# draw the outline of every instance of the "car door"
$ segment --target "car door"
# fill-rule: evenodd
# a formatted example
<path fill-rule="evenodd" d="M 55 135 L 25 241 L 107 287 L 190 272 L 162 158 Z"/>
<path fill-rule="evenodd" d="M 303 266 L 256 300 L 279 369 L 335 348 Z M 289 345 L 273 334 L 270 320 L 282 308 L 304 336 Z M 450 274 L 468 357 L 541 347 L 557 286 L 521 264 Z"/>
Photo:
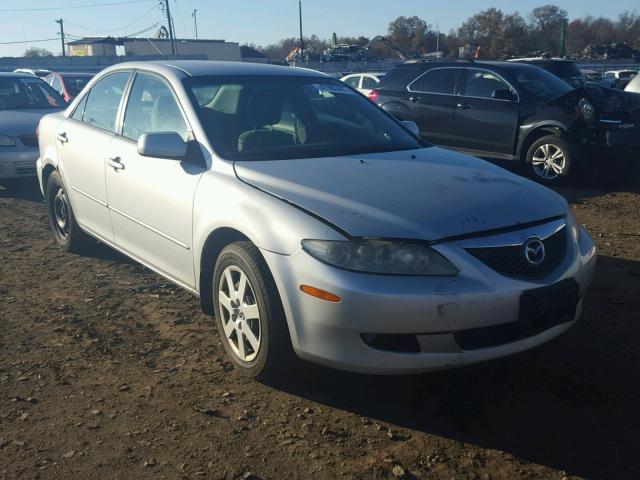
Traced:
<path fill-rule="evenodd" d="M 514 153 L 515 143 L 518 126 L 519 106 L 518 96 L 514 88 L 496 73 L 485 69 L 475 68 L 466 68 L 462 91 L 456 102 L 455 127 L 461 134 L 457 147 L 480 152 L 488 152 L 488 156 L 506 157 Z"/>
<path fill-rule="evenodd" d="M 193 289 L 195 282 L 192 249 L 192 207 L 195 190 L 204 168 L 189 161 L 141 156 L 138 152 L 137 141 L 144 133 L 163 132 L 176 132 L 187 142 L 193 135 L 172 89 L 164 79 L 154 74 L 137 73 L 133 81 L 124 111 L 121 132 L 111 143 L 106 176 L 110 212 L 116 245 L 181 284 Z M 192 146 L 200 149 L 193 141 Z"/>
<path fill-rule="evenodd" d="M 80 225 L 105 240 L 113 241 L 113 233 L 107 207 L 108 201 L 105 179 L 105 160 L 115 132 L 116 121 L 125 88 L 130 77 L 130 71 L 111 73 L 99 80 L 83 98 L 70 116 L 58 125 L 57 138 L 57 150 L 62 166 L 62 172 L 74 213 Z"/>
<path fill-rule="evenodd" d="M 456 91 L 459 80 L 461 76 L 462 69 L 453 67 L 443 67 L 429 70 L 408 85 L 407 89 L 409 93 L 408 101 L 414 120 L 418 125 L 422 137 L 437 145 L 454 146 L 460 141 L 460 135 L 454 127 L 455 106 L 457 102 Z"/>

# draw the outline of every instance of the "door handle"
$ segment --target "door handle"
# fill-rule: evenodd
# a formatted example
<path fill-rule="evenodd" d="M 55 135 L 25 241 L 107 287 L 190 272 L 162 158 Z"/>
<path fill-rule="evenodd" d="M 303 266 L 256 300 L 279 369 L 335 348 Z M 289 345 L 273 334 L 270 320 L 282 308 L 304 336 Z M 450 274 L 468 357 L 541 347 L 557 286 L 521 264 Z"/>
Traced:
<path fill-rule="evenodd" d="M 62 132 L 57 134 L 57 140 L 62 143 L 67 143 L 68 141 L 67 135 L 66 132 Z"/>
<path fill-rule="evenodd" d="M 468 103 L 459 103 L 455 106 L 459 109 L 466 110 L 472 109 L 472 105 Z"/>
<path fill-rule="evenodd" d="M 107 164 L 117 171 L 118 170 L 122 170 L 126 167 L 121 162 L 121 161 L 120 157 L 114 157 L 112 158 L 107 158 Z"/>
<path fill-rule="evenodd" d="M 421 102 L 422 100 L 422 98 L 418 96 L 410 96 L 408 100 L 415 103 L 417 102 Z"/>

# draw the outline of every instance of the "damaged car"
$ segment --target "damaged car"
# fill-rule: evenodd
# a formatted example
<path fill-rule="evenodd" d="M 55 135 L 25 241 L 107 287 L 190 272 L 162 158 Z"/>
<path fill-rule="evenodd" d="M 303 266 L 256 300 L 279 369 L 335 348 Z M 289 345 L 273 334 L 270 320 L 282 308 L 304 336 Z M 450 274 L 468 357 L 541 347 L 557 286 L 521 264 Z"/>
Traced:
<path fill-rule="evenodd" d="M 65 112 L 46 116 L 41 122 L 38 172 L 54 239 L 65 251 L 81 251 L 91 235 L 198 296 L 204 311 L 215 316 L 218 336 L 239 373 L 261 379 L 281 374 L 296 356 L 309 361 L 356 372 L 384 374 L 411 373 L 462 366 L 513 354 L 547 342 L 572 326 L 579 317 L 596 260 L 594 243 L 562 197 L 547 188 L 479 159 L 433 146 L 413 134 L 415 125 L 400 123 L 344 83 L 312 70 L 234 62 L 175 61 L 119 63 L 98 74 Z"/>
<path fill-rule="evenodd" d="M 452 61 L 415 61 L 399 65 L 385 76 L 369 98 L 385 110 L 401 120 L 411 120 L 418 124 L 421 137 L 436 144 L 491 160 L 517 162 L 524 166 L 531 177 L 544 184 L 555 185 L 580 173 L 591 175 L 595 167 L 616 165 L 616 161 L 637 155 L 640 148 L 640 107 L 637 99 L 629 93 L 588 84 L 575 88 L 551 73 L 535 66 L 514 62 L 456 60 Z"/>

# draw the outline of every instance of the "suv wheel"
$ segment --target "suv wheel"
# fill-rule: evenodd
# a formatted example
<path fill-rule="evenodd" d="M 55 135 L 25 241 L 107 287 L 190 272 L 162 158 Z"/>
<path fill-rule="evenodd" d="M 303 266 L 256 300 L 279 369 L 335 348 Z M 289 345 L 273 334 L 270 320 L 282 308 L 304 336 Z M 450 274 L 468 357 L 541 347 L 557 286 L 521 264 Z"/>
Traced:
<path fill-rule="evenodd" d="M 88 236 L 81 230 L 77 223 L 67 195 L 66 189 L 58 172 L 53 172 L 48 179 L 46 189 L 46 199 L 49 222 L 57 244 L 64 250 L 70 252 L 79 252 L 85 248 L 90 240 Z"/>
<path fill-rule="evenodd" d="M 549 185 L 557 185 L 570 176 L 573 172 L 573 155 L 571 146 L 566 140 L 561 137 L 552 135 L 542 137 L 533 143 L 532 143 L 528 150 L 526 160 L 527 169 L 530 175 L 539 182 Z"/>
<path fill-rule="evenodd" d="M 256 247 L 250 242 L 243 241 L 233 243 L 224 248 L 215 264 L 213 284 L 213 293 L 216 322 L 225 350 L 236 368 L 242 375 L 262 380 L 270 378 L 290 362 L 292 348 L 284 314 L 275 284 L 264 260 Z"/>

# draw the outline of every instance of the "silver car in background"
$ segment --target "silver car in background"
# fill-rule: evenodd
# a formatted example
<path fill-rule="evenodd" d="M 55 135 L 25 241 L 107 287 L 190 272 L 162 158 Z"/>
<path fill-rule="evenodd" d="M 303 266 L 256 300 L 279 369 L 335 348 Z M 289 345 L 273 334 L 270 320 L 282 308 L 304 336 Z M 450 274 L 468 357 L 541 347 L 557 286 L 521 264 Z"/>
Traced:
<path fill-rule="evenodd" d="M 42 80 L 32 75 L 11 73 L 0 73 L 0 181 L 25 177 L 36 177 L 36 163 L 39 153 L 36 130 L 41 117 L 45 114 L 61 110 L 66 104 L 62 98 Z"/>
<path fill-rule="evenodd" d="M 214 315 L 226 351 L 240 373 L 261 379 L 282 371 L 295 353 L 301 358 L 337 368 L 359 372 L 389 374 L 420 372 L 454 367 L 508 355 L 544 343 L 569 328 L 579 318 L 595 262 L 595 245 L 561 197 L 548 189 L 481 160 L 428 145 L 412 134 L 413 126 L 401 124 L 343 83 L 312 70 L 253 64 L 194 61 L 122 63 L 99 73 L 65 112 L 42 118 L 38 172 L 55 240 L 66 250 L 80 250 L 90 234 L 200 297 L 204 312 Z"/>

